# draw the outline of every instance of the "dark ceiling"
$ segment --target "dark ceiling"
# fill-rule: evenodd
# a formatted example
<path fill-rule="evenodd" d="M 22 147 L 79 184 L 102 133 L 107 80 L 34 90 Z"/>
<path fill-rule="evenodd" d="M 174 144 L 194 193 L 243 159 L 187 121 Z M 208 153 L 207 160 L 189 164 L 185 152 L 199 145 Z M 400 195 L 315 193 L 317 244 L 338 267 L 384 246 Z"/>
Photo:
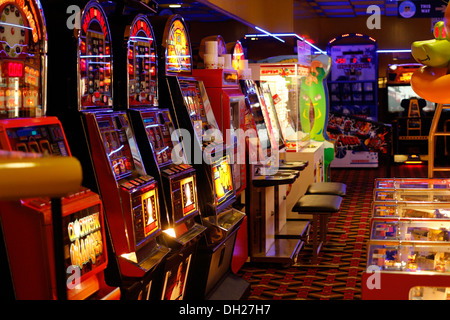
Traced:
<path fill-rule="evenodd" d="M 338 1 L 316 0 L 294 0 L 294 19 L 321 17 L 328 17 L 332 18 L 339 17 L 343 18 L 354 17 L 368 14 L 366 9 L 371 5 L 377 5 L 380 9 L 382 15 L 391 16 L 397 16 L 398 0 L 348 0 Z M 190 21 L 209 22 L 231 20 L 241 20 L 241 18 L 233 15 L 212 4 L 206 0 L 157 0 L 159 7 L 159 12 L 164 11 L 170 13 L 177 13 L 183 16 L 185 20 Z M 180 4 L 181 8 L 168 8 L 172 4 Z M 246 23 L 245 20 L 240 22 Z"/>

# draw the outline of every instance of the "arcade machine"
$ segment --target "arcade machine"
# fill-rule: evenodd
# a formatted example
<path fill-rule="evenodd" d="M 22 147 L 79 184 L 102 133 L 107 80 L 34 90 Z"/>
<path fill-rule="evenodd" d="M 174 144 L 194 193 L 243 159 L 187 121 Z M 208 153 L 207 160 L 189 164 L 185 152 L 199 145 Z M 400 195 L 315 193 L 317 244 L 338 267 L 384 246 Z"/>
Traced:
<path fill-rule="evenodd" d="M 171 249 L 157 241 L 162 232 L 159 189 L 157 181 L 146 172 L 126 111 L 115 111 L 113 101 L 113 48 L 108 18 L 101 4 L 96 1 L 89 1 L 83 9 L 80 21 L 80 29 L 75 32 L 77 47 L 77 55 L 78 107 L 76 111 L 66 110 L 69 117 L 68 122 L 74 124 L 78 118 L 80 122 L 78 130 L 83 129 L 82 133 L 90 159 L 90 163 L 84 163 L 85 167 L 90 167 L 96 181 L 92 188 L 97 188 L 103 200 L 107 224 L 111 242 L 111 249 L 115 257 L 115 264 L 111 266 L 109 281 L 120 287 L 123 299 L 148 299 L 161 290 L 158 282 L 162 277 L 162 266 Z M 112 18 L 123 18 L 120 5 L 114 8 L 115 3 L 107 3 Z M 83 140 L 76 136 L 72 131 L 73 144 L 83 144 Z M 113 20 L 115 27 L 119 23 Z"/>
<path fill-rule="evenodd" d="M 0 215 L 16 299 L 37 299 L 41 300 L 54 299 L 116 299 L 121 296 L 118 289 L 106 285 L 104 271 L 108 263 L 103 206 L 99 196 L 89 189 L 82 187 L 78 191 L 60 198 L 61 210 L 55 212 L 54 202 L 58 200 L 42 197 L 1 203 Z M 39 1 L 7 1 L 0 5 L 1 29 L 4 34 L 0 56 L 2 71 L 2 81 L 0 115 L 0 149 L 41 155 L 45 157 L 72 157 L 71 151 L 60 122 L 56 117 L 45 117 L 47 104 L 47 33 L 43 10 Z M 60 223 L 61 230 L 54 229 L 55 218 L 52 214 L 62 214 Z M 62 289 L 57 285 L 61 273 L 65 280 Z M 57 174 L 58 169 L 56 166 L 53 173 Z M 57 255 L 60 250 L 61 256 Z"/>
<path fill-rule="evenodd" d="M 421 163 L 428 160 L 428 134 L 430 129 L 432 117 L 434 109 L 434 103 L 425 100 L 417 96 L 410 85 L 411 77 L 414 71 L 423 66 L 416 63 L 414 64 L 398 64 L 389 65 L 387 71 L 387 111 L 388 121 L 392 123 L 394 132 L 393 146 L 394 162 L 403 163 L 409 164 L 414 163 Z"/>
<path fill-rule="evenodd" d="M 244 202 L 243 196 L 246 185 L 245 145 L 239 143 L 241 137 L 244 133 L 245 129 L 245 103 L 244 96 L 239 86 L 237 70 L 232 68 L 214 69 L 194 69 L 193 74 L 195 78 L 204 83 L 211 105 L 213 112 L 219 126 L 219 130 L 225 134 L 225 141 L 229 147 L 234 149 L 232 162 L 233 182 L 237 200 L 235 205 Z M 232 262 L 232 271 L 237 272 L 243 265 L 246 261 L 248 257 L 247 222 L 247 217 L 245 217 L 238 232 Z M 226 45 L 221 36 L 212 36 L 202 39 L 202 43 L 209 41 L 217 41 L 219 48 L 225 48 L 223 51 L 217 50 L 226 55 Z"/>
<path fill-rule="evenodd" d="M 122 61 L 118 68 L 123 68 L 126 76 L 123 82 L 127 83 L 128 94 L 124 96 L 127 100 L 122 102 L 127 108 L 146 171 L 156 178 L 160 186 L 159 191 L 161 219 L 164 232 L 161 236 L 171 251 L 165 263 L 161 296 L 155 298 L 163 300 L 181 300 L 185 295 L 187 279 L 191 275 L 192 263 L 199 240 L 206 228 L 194 220 L 199 214 L 196 173 L 192 166 L 187 164 L 182 154 L 176 154 L 178 141 L 175 130 L 175 125 L 168 109 L 158 108 L 158 81 L 157 48 L 152 26 L 145 15 L 139 14 L 133 20 L 125 29 L 127 47 L 116 54 L 116 61 Z M 183 290 L 177 290 L 174 286 L 179 272 L 182 276 Z"/>
<path fill-rule="evenodd" d="M 155 16 L 150 19 L 154 29 L 158 46 L 160 106 L 168 106 L 173 120 L 177 123 L 187 160 L 195 168 L 198 180 L 197 191 L 200 212 L 203 224 L 207 227 L 203 241 L 199 246 L 197 257 L 193 261 L 193 269 L 195 273 L 188 284 L 186 297 L 199 299 L 240 299 L 248 289 L 248 283 L 234 276 L 230 270 L 230 266 L 237 232 L 245 215 L 230 206 L 236 201 L 235 190 L 233 184 L 231 163 L 229 155 L 230 150 L 224 145 L 222 133 L 218 128 L 203 82 L 199 81 L 192 77 L 192 60 L 190 39 L 183 18 L 177 14 L 169 16 Z M 225 289 L 231 284 L 235 289 L 234 293 Z"/>
<path fill-rule="evenodd" d="M 330 136 L 337 138 L 344 142 L 336 144 L 336 154 L 331 166 L 336 167 L 378 167 L 378 152 L 368 151 L 364 144 L 365 139 L 359 139 L 352 128 L 357 119 L 377 121 L 378 117 L 377 101 L 378 75 L 377 42 L 371 37 L 357 33 L 352 33 L 339 36 L 330 40 L 327 46 L 327 54 L 332 58 L 332 63 L 328 83 L 330 99 L 330 119 L 344 123 L 344 132 L 339 132 L 340 138 L 334 131 Z M 370 122 L 365 127 L 370 128 Z M 344 138 L 348 139 L 347 144 Z"/>

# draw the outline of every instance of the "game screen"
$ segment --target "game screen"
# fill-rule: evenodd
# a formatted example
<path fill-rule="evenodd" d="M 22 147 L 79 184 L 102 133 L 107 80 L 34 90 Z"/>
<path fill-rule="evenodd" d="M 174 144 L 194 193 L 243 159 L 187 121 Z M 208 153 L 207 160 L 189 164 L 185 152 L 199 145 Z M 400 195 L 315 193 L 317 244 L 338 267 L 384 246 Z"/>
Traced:
<path fill-rule="evenodd" d="M 220 163 L 215 164 L 212 168 L 213 174 L 216 203 L 218 206 L 225 201 L 228 197 L 233 195 L 234 191 L 233 187 L 231 166 L 225 157 Z"/>
<path fill-rule="evenodd" d="M 172 158 L 171 154 L 174 146 L 171 137 L 172 132 L 174 131 L 174 127 L 170 117 L 169 112 L 149 112 L 142 112 L 142 118 L 144 122 L 146 132 L 154 150 L 158 165 L 163 166 L 172 163 Z"/>
<path fill-rule="evenodd" d="M 166 73 L 192 72 L 191 50 L 190 45 L 189 36 L 185 27 L 184 23 L 179 19 L 175 19 L 170 27 L 167 41 L 166 56 Z"/>
<path fill-rule="evenodd" d="M 197 209 L 197 205 L 196 192 L 197 192 L 195 182 L 193 177 L 191 176 L 180 181 L 180 185 L 182 200 L 183 216 L 185 216 L 191 213 Z"/>
<path fill-rule="evenodd" d="M 401 101 L 404 99 L 416 98 L 420 98 L 414 91 L 410 85 L 401 85 L 395 86 L 389 85 L 391 86 L 387 86 L 388 94 L 388 112 L 403 112 L 408 113 L 408 110 L 407 110 L 401 106 Z M 435 107 L 433 102 L 426 101 L 426 107 L 423 108 L 423 111 L 427 112 L 428 111 L 434 111 Z"/>
<path fill-rule="evenodd" d="M 81 22 L 81 28 L 79 40 L 78 61 L 79 65 L 80 97 L 80 104 L 82 108 L 95 108 L 102 107 L 107 108 L 112 107 L 112 54 L 110 33 L 106 16 L 101 7 L 94 3 L 85 8 Z"/>
<path fill-rule="evenodd" d="M 45 155 L 64 156 L 69 156 L 69 151 L 61 126 L 57 123 L 52 125 L 33 126 L 20 128 L 7 128 L 6 131 L 9 141 L 10 146 L 12 151 L 16 151 L 38 153 Z"/>
<path fill-rule="evenodd" d="M 130 176 L 135 169 L 137 169 L 135 165 L 135 161 L 139 161 L 137 157 L 135 156 L 137 151 L 136 146 L 130 143 L 133 138 L 130 126 L 127 118 L 125 114 L 118 114 L 114 115 L 102 115 L 98 116 L 97 120 L 99 128 L 106 151 L 117 180 Z"/>
<path fill-rule="evenodd" d="M 178 266 L 175 273 L 173 270 L 166 271 L 165 280 L 162 296 L 162 300 L 183 300 L 185 290 L 185 286 L 189 269 L 190 271 L 191 254 L 186 259 L 182 260 Z"/>
<path fill-rule="evenodd" d="M 0 118 L 35 117 L 43 116 L 42 101 L 42 85 L 41 80 L 42 70 L 41 59 L 44 51 L 42 31 L 40 25 L 40 17 L 35 13 L 40 11 L 33 2 L 25 1 L 2 1 L 0 5 L 0 31 L 1 35 L 0 48 L 0 65 L 1 69 L 0 86 Z"/>
<path fill-rule="evenodd" d="M 156 54 L 155 43 L 152 29 L 147 19 L 141 16 L 136 20 L 131 28 L 131 32 L 128 43 L 128 82 L 129 106 L 142 105 L 154 105 L 157 99 L 156 60 Z"/>
<path fill-rule="evenodd" d="M 98 267 L 106 262 L 106 243 L 103 236 L 104 232 L 103 227 L 103 219 L 100 205 L 96 205 L 70 214 L 63 217 L 63 241 L 66 254 L 67 252 L 65 263 L 67 270 L 79 268 L 82 276 Z M 72 272 L 66 272 L 67 279 L 72 276 Z"/>

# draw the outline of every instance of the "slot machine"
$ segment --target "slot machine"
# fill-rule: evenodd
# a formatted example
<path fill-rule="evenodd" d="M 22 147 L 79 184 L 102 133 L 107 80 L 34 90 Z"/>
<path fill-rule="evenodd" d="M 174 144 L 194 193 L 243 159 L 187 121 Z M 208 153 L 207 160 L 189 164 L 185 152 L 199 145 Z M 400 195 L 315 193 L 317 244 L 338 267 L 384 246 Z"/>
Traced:
<path fill-rule="evenodd" d="M 234 154 L 233 172 L 234 186 L 237 197 L 246 188 L 245 158 L 245 150 L 240 150 L 239 147 L 240 136 L 245 129 L 245 121 L 244 117 L 245 113 L 245 106 L 244 97 L 238 83 L 238 75 L 236 69 L 193 69 L 193 76 L 204 83 L 212 108 L 215 117 L 219 126 L 219 130 L 225 134 L 225 142 L 233 148 Z M 226 44 L 221 36 L 212 36 L 204 39 L 217 39 L 219 48 L 226 48 Z"/>
<path fill-rule="evenodd" d="M 246 215 L 230 206 L 236 201 L 229 150 L 224 146 L 222 133 L 219 129 L 210 104 L 203 82 L 196 80 L 192 75 L 192 61 L 191 46 L 188 32 L 183 18 L 179 15 L 165 16 L 151 17 L 150 20 L 153 25 L 158 46 L 160 106 L 168 106 L 172 117 L 178 126 L 187 160 L 195 168 L 197 176 L 197 193 L 202 223 L 207 227 L 203 241 L 199 246 L 197 257 L 194 261 L 194 282 L 188 289 L 188 296 L 192 298 L 206 298 L 216 299 L 220 296 L 230 297 L 231 291 L 224 289 L 229 280 L 237 284 L 235 292 L 243 292 L 238 294 L 240 298 L 248 288 L 248 283 L 237 278 L 230 271 L 230 265 L 237 231 Z"/>
<path fill-rule="evenodd" d="M 151 299 L 155 293 L 161 290 L 160 283 L 163 265 L 171 249 L 157 241 L 162 232 L 160 208 L 161 201 L 158 182 L 146 172 L 126 110 L 115 111 L 113 100 L 113 44 L 108 20 L 117 17 L 115 10 L 120 10 L 121 6 L 107 9 L 113 12 L 108 18 L 100 2 L 90 0 L 82 10 L 80 28 L 76 33 L 78 80 L 78 113 L 84 133 L 98 190 L 103 200 L 113 251 L 116 259 L 115 272 L 111 274 L 110 281 L 120 287 L 124 299 Z"/>
<path fill-rule="evenodd" d="M 15 202 L 3 202 L 0 206 L 0 215 L 16 299 L 36 299 L 40 300 L 55 299 L 116 299 L 121 296 L 119 290 L 106 284 L 104 273 L 108 263 L 107 245 L 103 206 L 98 194 L 83 186 L 76 192 L 68 194 L 60 199 L 61 211 L 54 212 L 53 202 L 57 200 L 46 197 L 25 199 Z M 4 34 L 0 56 L 2 72 L 2 84 L 0 92 L 0 145 L 3 150 L 24 152 L 49 157 L 73 157 L 62 126 L 57 117 L 46 116 L 47 90 L 46 84 L 47 74 L 47 32 L 43 9 L 39 1 L 7 1 L 0 5 L 0 32 Z M 54 230 L 52 214 L 62 214 L 61 239 L 54 238 L 53 234 L 59 234 L 59 230 Z M 57 286 L 57 277 L 62 273 L 65 277 L 65 290 L 60 290 Z M 65 261 L 55 261 L 60 257 L 55 254 L 61 248 L 64 252 L 61 258 Z"/>
<path fill-rule="evenodd" d="M 192 267 L 199 241 L 206 228 L 201 224 L 196 222 L 199 212 L 196 172 L 192 166 L 185 163 L 182 154 L 177 153 L 178 141 L 175 130 L 175 124 L 168 109 L 158 106 L 158 80 L 157 49 L 152 26 L 145 15 L 138 14 L 126 28 L 127 40 L 126 53 L 123 57 L 121 67 L 126 69 L 128 94 L 124 103 L 127 107 L 145 169 L 156 178 L 160 187 L 159 192 L 161 216 L 164 232 L 161 236 L 171 249 L 171 253 L 166 260 L 162 280 L 162 290 L 156 298 L 164 300 L 180 300 L 184 298 L 188 285 L 187 281 L 191 275 Z M 183 287 L 176 289 L 174 285 L 179 274 Z"/>

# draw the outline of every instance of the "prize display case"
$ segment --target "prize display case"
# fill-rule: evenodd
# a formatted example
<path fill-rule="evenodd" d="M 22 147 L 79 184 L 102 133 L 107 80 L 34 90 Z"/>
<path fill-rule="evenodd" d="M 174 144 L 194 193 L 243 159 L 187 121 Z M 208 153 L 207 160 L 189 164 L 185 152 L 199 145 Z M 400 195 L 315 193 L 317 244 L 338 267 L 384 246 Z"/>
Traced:
<path fill-rule="evenodd" d="M 398 201 L 405 202 L 403 201 L 424 202 L 450 202 L 450 190 L 446 189 L 374 189 L 374 201 Z"/>
<path fill-rule="evenodd" d="M 450 206 L 448 195 L 448 179 L 403 178 L 375 179 L 374 200 L 372 204 L 372 216 L 370 228 L 371 233 L 367 253 L 367 268 L 362 277 L 362 299 L 367 300 L 390 299 L 399 300 L 446 300 L 450 298 L 448 293 L 450 286 L 450 257 L 449 234 L 450 222 L 449 218 Z"/>
<path fill-rule="evenodd" d="M 450 187 L 450 179 L 445 179 L 433 178 L 429 179 L 421 178 L 379 178 L 375 179 L 375 183 L 374 187 L 377 189 L 445 189 Z"/>
<path fill-rule="evenodd" d="M 297 151 L 301 150 L 309 144 L 310 137 L 309 132 L 304 132 L 302 129 L 299 103 L 300 95 L 300 89 L 302 78 L 308 74 L 309 68 L 303 65 L 288 63 L 274 63 L 268 64 L 265 63 L 261 64 L 250 64 L 249 66 L 252 70 L 252 74 L 258 76 L 260 81 L 268 84 L 273 95 L 272 97 L 274 106 L 281 130 L 280 134 L 286 144 L 287 150 Z"/>

